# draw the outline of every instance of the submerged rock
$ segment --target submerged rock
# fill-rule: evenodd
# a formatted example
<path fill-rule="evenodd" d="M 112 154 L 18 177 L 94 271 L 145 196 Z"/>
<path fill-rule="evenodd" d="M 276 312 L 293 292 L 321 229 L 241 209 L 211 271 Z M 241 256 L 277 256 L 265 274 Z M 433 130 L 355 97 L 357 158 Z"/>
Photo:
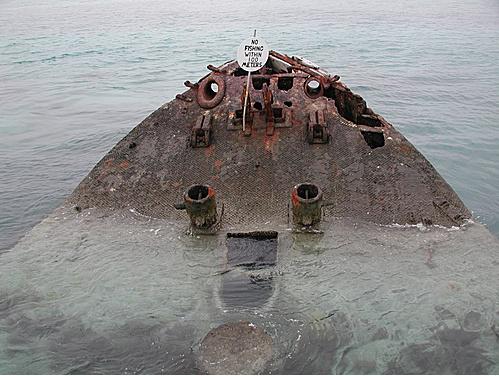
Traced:
<path fill-rule="evenodd" d="M 272 338 L 261 328 L 247 321 L 224 324 L 210 331 L 203 340 L 200 346 L 199 353 L 199 362 L 201 367 L 210 374 L 256 374 L 262 372 L 272 357 Z"/>

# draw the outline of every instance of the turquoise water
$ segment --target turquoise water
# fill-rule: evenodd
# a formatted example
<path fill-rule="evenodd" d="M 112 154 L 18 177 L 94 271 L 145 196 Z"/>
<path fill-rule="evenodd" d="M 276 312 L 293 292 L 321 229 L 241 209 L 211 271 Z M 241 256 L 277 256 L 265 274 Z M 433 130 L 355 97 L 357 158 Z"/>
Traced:
<path fill-rule="evenodd" d="M 206 73 L 206 64 L 220 64 L 234 57 L 238 43 L 256 28 L 272 48 L 281 52 L 304 56 L 337 75 L 416 145 L 460 195 L 480 221 L 499 233 L 499 76 L 499 4 L 496 0 L 442 1 L 300 1 L 274 2 L 257 0 L 252 2 L 214 1 L 195 2 L 110 0 L 81 1 L 61 0 L 0 0 L 0 249 L 9 248 L 31 227 L 58 206 L 90 169 L 113 145 L 150 112 L 183 90 L 183 80 L 196 80 Z"/>
<path fill-rule="evenodd" d="M 192 236 L 186 233 L 187 224 L 148 218 L 133 211 L 119 212 L 109 217 L 96 209 L 78 212 L 64 207 L 40 223 L 11 250 L 0 255 L 0 374 L 203 374 L 203 364 L 200 360 L 200 344 L 209 331 L 223 324 L 245 321 L 263 329 L 273 339 L 267 365 L 255 368 L 263 374 L 496 374 L 499 370 L 499 279 L 499 241 L 479 223 L 451 229 L 367 225 L 327 218 L 328 225 L 323 234 L 297 234 L 282 226 L 272 226 L 278 233 L 276 264 L 258 268 L 245 268 L 230 261 L 230 245 L 223 230 L 213 236 Z M 221 347 L 212 361 L 225 369 L 224 359 L 235 355 Z M 238 353 L 242 370 L 246 354 Z M 246 259 L 261 256 L 245 251 Z"/>

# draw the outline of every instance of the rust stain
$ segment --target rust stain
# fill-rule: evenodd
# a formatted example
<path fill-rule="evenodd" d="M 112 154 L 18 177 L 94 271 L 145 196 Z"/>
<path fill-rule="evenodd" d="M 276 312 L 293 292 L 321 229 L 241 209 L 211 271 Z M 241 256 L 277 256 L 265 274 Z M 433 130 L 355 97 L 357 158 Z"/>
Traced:
<path fill-rule="evenodd" d="M 276 131 L 272 136 L 268 136 L 264 138 L 264 143 L 265 151 L 270 152 L 273 150 L 275 144 L 278 140 L 278 134 Z"/>
<path fill-rule="evenodd" d="M 300 202 L 298 198 L 297 192 L 293 189 L 291 196 L 292 204 L 292 205 L 297 207 L 300 206 Z"/>
<path fill-rule="evenodd" d="M 216 174 L 219 174 L 221 172 L 221 168 L 223 164 L 223 161 L 219 159 L 218 159 L 214 161 L 215 170 Z"/>
<path fill-rule="evenodd" d="M 119 165 L 119 167 L 123 169 L 127 169 L 128 168 L 130 164 L 129 161 L 126 160 L 122 161 Z"/>
<path fill-rule="evenodd" d="M 413 150 L 409 145 L 405 144 L 401 144 L 400 147 L 400 152 L 403 154 L 408 155 L 412 154 Z"/>
<path fill-rule="evenodd" d="M 214 147 L 215 146 L 211 145 L 205 148 L 204 149 L 204 153 L 206 157 L 211 157 L 214 153 Z"/>

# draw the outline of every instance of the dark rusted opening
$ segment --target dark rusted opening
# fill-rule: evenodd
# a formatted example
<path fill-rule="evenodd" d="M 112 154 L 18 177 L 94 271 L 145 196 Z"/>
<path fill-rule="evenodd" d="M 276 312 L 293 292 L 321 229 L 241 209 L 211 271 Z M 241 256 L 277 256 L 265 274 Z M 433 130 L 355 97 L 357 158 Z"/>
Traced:
<path fill-rule="evenodd" d="M 307 200 L 316 198 L 319 194 L 319 189 L 316 185 L 307 183 L 303 183 L 305 184 L 300 184 L 297 188 L 297 193 L 300 198 Z"/>
<path fill-rule="evenodd" d="M 261 77 L 253 77 L 252 80 L 253 86 L 255 90 L 261 90 L 263 89 L 263 85 L 265 82 L 268 86 L 270 84 L 270 80 L 269 78 Z"/>
<path fill-rule="evenodd" d="M 358 124 L 365 125 L 372 127 L 382 127 L 383 125 L 381 121 L 377 116 L 373 115 L 369 115 L 361 114 L 361 115 L 357 117 L 358 123 Z"/>
<path fill-rule="evenodd" d="M 234 72 L 234 76 L 247 76 L 248 74 L 248 72 L 239 67 L 240 68 L 237 68 Z"/>
<path fill-rule="evenodd" d="M 258 269 L 269 266 L 275 265 L 277 253 L 278 235 L 278 231 L 255 231 L 251 232 L 244 232 L 228 233 L 226 241 L 228 252 L 227 254 L 228 264 L 232 266 L 244 267 L 249 270 Z"/>
<path fill-rule="evenodd" d="M 205 134 L 204 130 L 202 129 L 197 129 L 196 132 L 196 137 L 200 139 L 203 139 Z"/>
<path fill-rule="evenodd" d="M 313 79 L 309 81 L 308 81 L 305 87 L 308 95 L 311 97 L 314 97 L 318 95 L 321 91 L 321 85 L 319 81 L 314 79 Z"/>
<path fill-rule="evenodd" d="M 313 138 L 316 139 L 322 139 L 323 137 L 323 127 L 319 124 L 315 124 L 313 127 Z"/>
<path fill-rule="evenodd" d="M 382 133 L 365 131 L 361 131 L 362 136 L 363 136 L 365 141 L 369 146 L 372 149 L 380 147 L 382 147 L 385 145 L 384 134 Z"/>
<path fill-rule="evenodd" d="M 195 185 L 191 187 L 190 188 L 187 193 L 188 197 L 192 200 L 196 200 L 199 201 L 207 197 L 209 192 L 209 190 L 208 186 L 204 185 Z"/>
<path fill-rule="evenodd" d="M 284 104 L 285 106 L 290 107 L 292 106 L 292 102 L 290 101 L 285 101 Z"/>
<path fill-rule="evenodd" d="M 217 83 L 214 81 L 210 81 L 205 87 L 204 93 L 205 97 L 207 100 L 211 100 L 215 97 L 218 92 L 219 88 Z"/>
<path fill-rule="evenodd" d="M 255 109 L 259 111 L 261 111 L 263 108 L 262 104 L 259 102 L 255 102 L 253 106 L 254 108 Z"/>
<path fill-rule="evenodd" d="M 336 94 L 335 90 L 333 86 L 330 86 L 324 90 L 324 96 L 330 99 L 336 100 Z"/>
<path fill-rule="evenodd" d="M 273 239 L 277 239 L 278 237 L 278 232 L 276 231 L 254 231 L 252 232 L 245 232 L 227 233 L 227 238 L 248 238 L 260 240 Z"/>
<path fill-rule="evenodd" d="M 288 91 L 286 90 L 290 90 L 293 86 L 293 77 L 279 77 L 278 80 L 278 89 Z"/>
<path fill-rule="evenodd" d="M 282 119 L 283 117 L 283 109 L 281 108 L 273 108 L 273 113 L 274 119 Z"/>
<path fill-rule="evenodd" d="M 324 90 L 324 95 L 328 98 L 333 99 L 340 115 L 344 118 L 356 124 L 365 125 L 371 127 L 383 127 L 384 125 L 383 121 L 375 114 L 373 110 L 368 107 L 364 99 L 348 90 L 341 90 L 331 86 Z"/>
<path fill-rule="evenodd" d="M 243 115 L 243 110 L 236 110 L 235 113 L 236 118 L 238 119 L 242 119 Z"/>

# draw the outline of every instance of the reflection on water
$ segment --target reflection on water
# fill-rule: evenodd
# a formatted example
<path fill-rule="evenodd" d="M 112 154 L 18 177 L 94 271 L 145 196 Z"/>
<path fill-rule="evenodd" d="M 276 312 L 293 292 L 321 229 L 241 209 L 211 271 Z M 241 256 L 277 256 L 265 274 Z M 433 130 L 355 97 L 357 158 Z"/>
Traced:
<path fill-rule="evenodd" d="M 264 330 L 272 339 L 272 355 L 262 371 L 273 373 L 476 373 L 499 372 L 499 319 L 498 242 L 480 225 L 470 225 L 461 229 L 392 228 L 333 221 L 332 230 L 321 234 L 293 234 L 286 228 L 272 228 L 279 233 L 278 239 L 231 243 L 224 232 L 214 236 L 188 236 L 183 225 L 145 218 L 129 213 L 108 216 L 92 211 L 75 214 L 60 210 L 32 230 L 14 249 L 0 256 L 0 373 L 202 373 L 198 362 L 200 343 L 209 331 L 225 323 L 246 321 Z M 268 256 L 274 262 L 257 264 Z"/>

